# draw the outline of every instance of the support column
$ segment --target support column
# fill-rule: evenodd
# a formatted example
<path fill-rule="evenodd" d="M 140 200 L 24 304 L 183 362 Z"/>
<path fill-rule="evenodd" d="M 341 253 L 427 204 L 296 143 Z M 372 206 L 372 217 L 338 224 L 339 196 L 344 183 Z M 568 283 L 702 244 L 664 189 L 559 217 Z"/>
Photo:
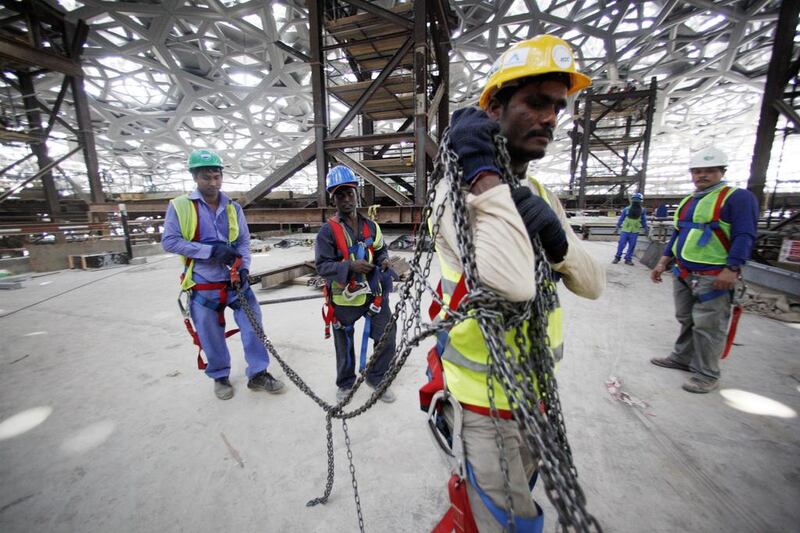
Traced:
<path fill-rule="evenodd" d="M 311 54 L 311 71 L 312 93 L 314 113 L 315 150 L 318 190 L 318 207 L 327 207 L 327 195 L 325 185 L 327 170 L 327 158 L 324 147 L 324 141 L 327 136 L 327 99 L 324 72 L 324 52 L 322 48 L 322 31 L 323 19 L 321 9 L 325 9 L 323 3 L 313 1 L 307 3 L 308 7 L 310 24 L 309 31 Z"/>
<path fill-rule="evenodd" d="M 363 191 L 363 195 L 365 207 L 375 203 L 375 186 L 365 181 Z M 362 135 L 370 135 L 374 134 L 374 125 L 373 121 L 367 118 L 366 115 L 362 115 Z M 374 150 L 374 146 L 364 147 L 363 159 L 368 160 L 373 158 Z"/>
<path fill-rule="evenodd" d="M 427 176 L 425 144 L 427 133 L 427 70 L 428 65 L 427 14 L 427 1 L 417 0 L 414 4 L 414 109 L 415 171 L 414 204 L 419 205 L 424 205 L 427 194 Z"/>
<path fill-rule="evenodd" d="M 651 77 L 650 94 L 648 100 L 648 104 L 646 120 L 646 125 L 644 135 L 644 142 L 642 158 L 642 166 L 639 181 L 639 187 L 638 192 L 644 194 L 646 183 L 646 174 L 648 162 L 651 135 L 656 101 L 657 81 L 655 77 Z"/>
<path fill-rule="evenodd" d="M 30 133 L 41 137 L 43 133 L 42 127 L 41 116 L 36 103 L 35 91 L 32 79 L 29 73 L 17 70 L 16 75 L 19 80 Z M 41 177 L 49 214 L 52 220 L 59 218 L 60 209 L 58 196 L 53 177 L 52 171 L 48 170 Z M 32 152 L 36 155 L 38 163 L 40 169 L 46 168 L 51 161 L 48 154 L 46 140 L 43 138 L 30 144 Z"/>
<path fill-rule="evenodd" d="M 764 187 L 779 113 L 774 103 L 781 100 L 787 83 L 786 74 L 789 68 L 792 57 L 794 35 L 800 13 L 800 2 L 785 0 L 781 4 L 774 42 L 765 85 L 750 172 L 747 187 L 757 198 L 761 209 L 764 205 Z"/>
<path fill-rule="evenodd" d="M 91 116 L 82 76 L 71 76 L 70 81 L 78 127 L 78 139 L 83 148 L 84 161 L 86 166 L 91 198 L 92 203 L 104 203 L 106 199 L 102 187 L 102 182 L 100 178 L 98 160 L 91 121 Z M 75 29 L 67 28 L 68 36 L 72 44 L 70 54 L 71 58 L 78 63 L 80 59 L 83 45 L 88 34 L 88 26 L 81 20 Z"/>
<path fill-rule="evenodd" d="M 585 209 L 585 193 L 588 171 L 587 167 L 588 163 L 589 147 L 591 138 L 592 122 L 591 118 L 592 110 L 591 89 L 587 90 L 584 100 L 585 102 L 583 129 L 583 137 L 581 149 L 581 172 L 579 185 L 578 208 Z"/>

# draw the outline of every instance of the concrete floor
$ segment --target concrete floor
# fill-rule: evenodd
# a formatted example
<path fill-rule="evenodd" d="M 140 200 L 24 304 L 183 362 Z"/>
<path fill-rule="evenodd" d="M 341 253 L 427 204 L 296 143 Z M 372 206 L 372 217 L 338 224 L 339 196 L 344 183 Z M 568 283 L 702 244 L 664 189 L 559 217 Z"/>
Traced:
<path fill-rule="evenodd" d="M 176 308 L 178 260 L 171 256 L 150 257 L 146 265 L 91 272 L 64 271 L 28 280 L 22 290 L 0 292 L 0 532 L 298 531 L 333 532 L 358 530 L 340 423 L 335 426 L 336 480 L 329 504 L 307 509 L 306 501 L 323 493 L 326 470 L 324 417 L 320 409 L 294 387 L 279 397 L 247 391 L 240 342 L 232 339 L 234 399 L 224 403 L 213 397 L 211 381 L 196 370 L 193 350 Z M 723 391 L 703 397 L 680 390 L 685 373 L 650 366 L 649 357 L 667 355 L 676 332 L 669 282 L 652 286 L 643 266 L 608 265 L 608 289 L 599 301 L 581 300 L 562 289 L 568 349 L 558 375 L 569 437 L 589 508 L 608 532 L 799 531 L 800 508 L 800 369 L 797 327 L 745 314 L 732 356 L 723 363 Z M 416 350 L 396 382 L 397 403 L 379 405 L 349 424 L 367 531 L 427 532 L 447 508 L 445 484 L 449 473 L 431 441 L 417 403 L 417 390 L 423 381 L 426 346 Z M 333 344 L 324 340 L 318 300 L 263 306 L 266 330 L 282 356 L 322 395 L 332 400 L 335 394 Z M 312 258 L 311 248 L 297 247 L 255 256 L 252 272 Z M 631 406 L 613 399 L 604 384 L 612 375 L 622 381 L 625 392 L 648 405 Z M 296 286 L 258 293 L 261 300 L 310 293 L 310 289 Z M 603 263 L 612 259 L 614 242 L 590 242 L 585 244 Z M 556 517 L 539 486 L 536 496 L 546 509 L 546 531 L 555 531 Z M 368 394 L 361 390 L 354 401 L 363 402 Z"/>

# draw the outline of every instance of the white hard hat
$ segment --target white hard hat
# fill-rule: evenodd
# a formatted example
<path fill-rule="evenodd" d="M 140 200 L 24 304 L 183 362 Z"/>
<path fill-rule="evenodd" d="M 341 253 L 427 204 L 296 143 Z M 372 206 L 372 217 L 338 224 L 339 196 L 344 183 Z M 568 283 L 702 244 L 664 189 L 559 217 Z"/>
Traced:
<path fill-rule="evenodd" d="M 728 159 L 724 152 L 712 146 L 701 150 L 692 155 L 689 166 L 690 169 L 696 168 L 719 167 L 726 167 L 728 164 Z"/>

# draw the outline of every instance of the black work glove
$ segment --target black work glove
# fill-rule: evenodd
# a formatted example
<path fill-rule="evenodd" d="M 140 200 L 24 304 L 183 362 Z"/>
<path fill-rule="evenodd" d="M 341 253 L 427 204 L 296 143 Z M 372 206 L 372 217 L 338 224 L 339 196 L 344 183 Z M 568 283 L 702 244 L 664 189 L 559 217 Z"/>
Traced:
<path fill-rule="evenodd" d="M 496 168 L 494 137 L 499 131 L 499 124 L 488 117 L 486 113 L 479 108 L 467 107 L 456 111 L 451 118 L 450 132 L 451 146 L 458 156 L 458 161 L 462 168 L 464 181 L 469 184 L 481 171 L 490 171 L 499 175 L 500 171 Z"/>
<path fill-rule="evenodd" d="M 528 187 L 522 186 L 512 190 L 512 197 L 524 223 L 531 240 L 538 234 L 548 259 L 554 264 L 563 261 L 568 249 L 566 234 L 556 214 L 543 198 L 534 195 Z"/>
<path fill-rule="evenodd" d="M 212 249 L 211 258 L 217 260 L 226 265 L 231 265 L 239 255 L 235 248 L 227 244 L 218 243 L 212 245 Z"/>
<path fill-rule="evenodd" d="M 240 286 L 242 291 L 246 290 L 249 286 L 249 269 L 239 269 L 238 271 L 240 279 Z"/>

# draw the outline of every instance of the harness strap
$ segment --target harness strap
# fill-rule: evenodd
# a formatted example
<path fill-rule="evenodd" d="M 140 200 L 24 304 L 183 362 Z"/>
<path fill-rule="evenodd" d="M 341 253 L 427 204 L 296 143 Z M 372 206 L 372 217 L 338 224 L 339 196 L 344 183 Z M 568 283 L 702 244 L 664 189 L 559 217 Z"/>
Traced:
<path fill-rule="evenodd" d="M 731 246 L 731 242 L 719 226 L 718 222 L 720 219 L 722 206 L 732 190 L 729 186 L 724 186 L 717 198 L 713 213 L 713 219 L 717 226 L 713 230 L 715 234 L 727 252 L 729 251 Z"/>
<path fill-rule="evenodd" d="M 491 499 L 481 488 L 478 484 L 472 467 L 469 461 L 465 461 L 465 465 L 468 479 L 473 488 L 478 494 L 486 507 L 501 526 L 505 527 L 508 523 L 508 516 L 504 509 L 495 504 Z M 515 530 L 521 533 L 542 533 L 544 522 L 543 512 L 540 506 L 535 502 L 534 503 L 539 514 L 534 518 L 512 517 L 515 525 Z"/>
<path fill-rule="evenodd" d="M 363 331 L 360 355 L 360 363 L 359 370 L 363 370 L 366 366 L 367 358 L 367 353 L 368 345 L 370 337 L 371 329 L 371 316 L 367 313 L 364 318 L 365 322 Z"/>
<path fill-rule="evenodd" d="M 696 297 L 700 303 L 704 303 L 726 295 L 730 294 L 731 291 L 726 289 L 719 289 L 717 290 L 713 290 L 706 293 L 701 294 Z"/>
<path fill-rule="evenodd" d="M 724 186 L 720 191 L 716 199 L 712 216 L 712 220 L 708 223 L 698 223 L 687 219 L 688 210 L 692 201 L 687 201 L 683 206 L 680 211 L 677 224 L 678 229 L 696 229 L 704 231 L 698 242 L 698 246 L 703 247 L 707 245 L 710 241 L 712 234 L 716 236 L 726 251 L 730 250 L 731 244 L 730 240 L 721 228 L 719 223 L 721 216 L 721 212 L 724 202 L 732 191 L 731 187 Z"/>
<path fill-rule="evenodd" d="M 734 306 L 725 346 L 721 359 L 727 358 L 733 345 L 739 321 L 743 310 L 741 305 Z"/>
<path fill-rule="evenodd" d="M 465 276 L 462 274 L 457 285 L 456 286 L 452 295 L 448 306 L 451 310 L 457 308 L 461 301 L 468 293 Z M 438 316 L 441 311 L 442 307 L 438 301 L 434 299 L 429 307 L 429 315 L 431 320 L 433 320 Z M 443 294 L 441 280 L 440 280 L 437 286 L 436 293 L 439 297 L 442 300 Z"/>
<path fill-rule="evenodd" d="M 433 528 L 432 533 L 478 533 L 478 529 L 473 517 L 467 493 L 467 485 L 463 479 L 456 474 L 453 474 L 448 483 L 448 492 L 450 499 L 450 507 L 438 524 Z"/>
<path fill-rule="evenodd" d="M 720 274 L 723 269 L 715 269 L 694 271 L 690 271 L 684 267 L 676 265 L 671 269 L 673 273 L 683 284 L 688 286 L 685 281 L 690 274 L 709 276 L 715 276 Z M 695 296 L 696 300 L 701 303 L 704 303 L 725 295 L 730 294 L 731 291 L 726 289 L 717 289 Z"/>

